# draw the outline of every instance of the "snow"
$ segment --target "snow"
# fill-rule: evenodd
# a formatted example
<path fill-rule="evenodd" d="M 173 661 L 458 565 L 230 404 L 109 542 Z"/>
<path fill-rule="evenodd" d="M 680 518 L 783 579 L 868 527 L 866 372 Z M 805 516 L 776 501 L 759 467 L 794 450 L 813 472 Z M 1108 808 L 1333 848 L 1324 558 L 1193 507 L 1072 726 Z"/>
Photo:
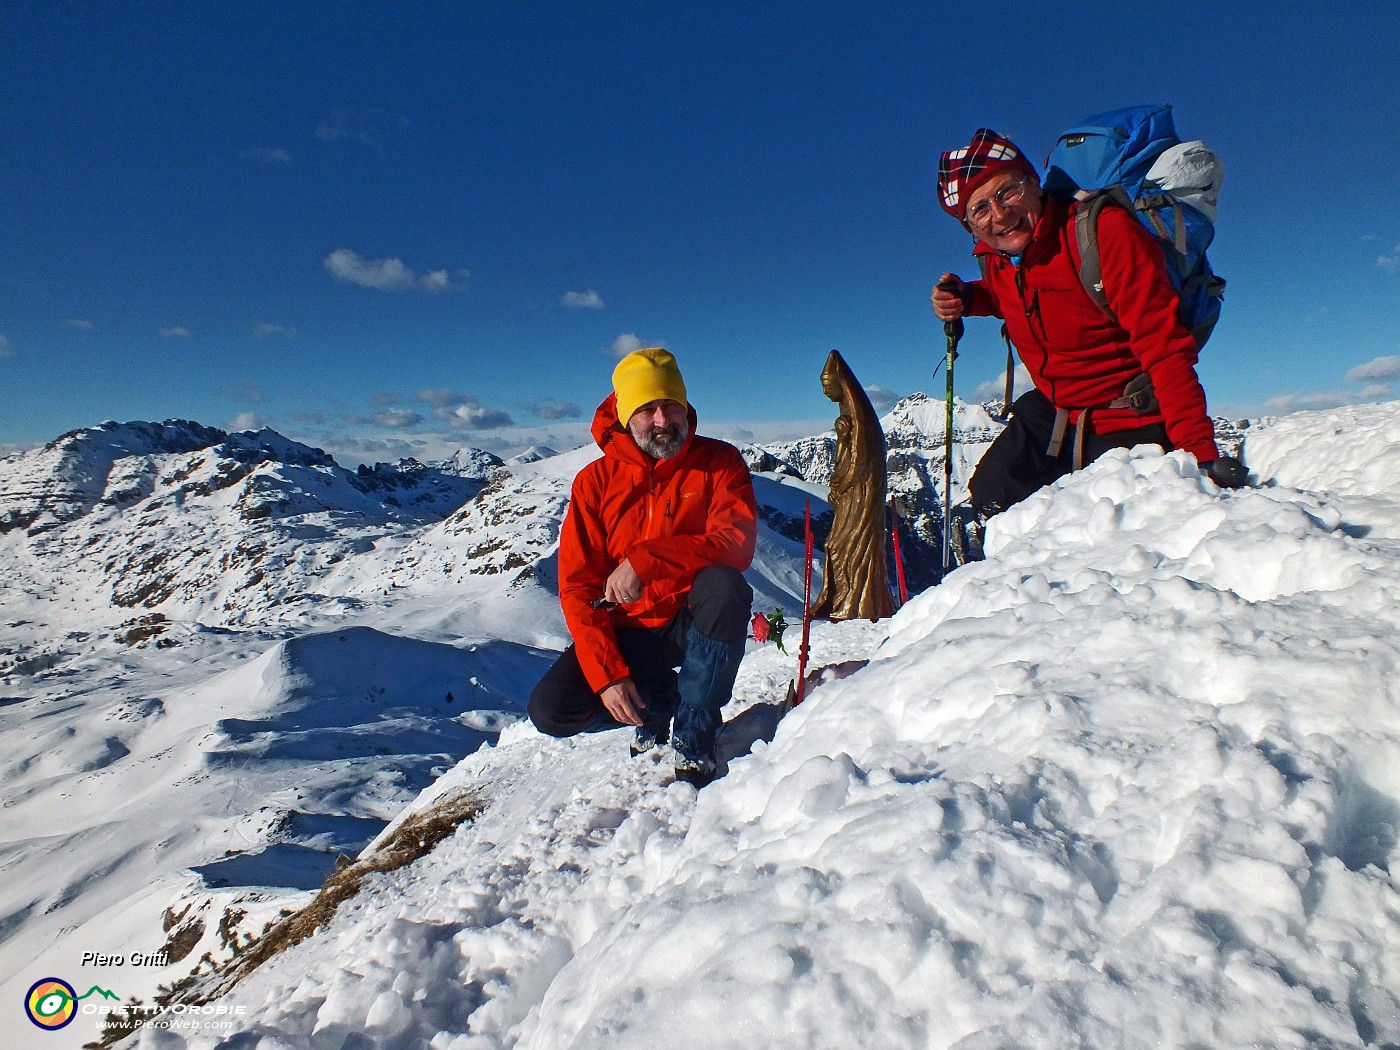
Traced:
<path fill-rule="evenodd" d="M 67 696 L 0 707 L 8 731 L 40 732 L 42 747 L 10 747 L 4 781 L 32 794 L 7 801 L 3 870 L 52 874 L 44 850 L 79 859 L 117 799 L 147 822 L 175 806 L 208 836 L 266 836 L 254 798 L 302 789 L 332 815 L 388 821 L 375 840 L 447 797 L 478 797 L 486 808 L 412 866 L 373 876 L 317 935 L 275 957 L 218 1000 L 229 1027 L 147 1028 L 133 1042 L 143 1048 L 431 1047 L 435 1050 L 763 1046 L 916 1048 L 1381 1047 L 1400 1045 L 1400 557 L 1400 403 L 1290 416 L 1247 430 L 1245 456 L 1257 486 L 1221 492 L 1182 453 L 1116 452 L 994 519 L 985 562 L 961 568 L 885 621 L 814 625 L 812 666 L 832 668 L 801 707 L 777 719 L 796 656 L 750 644 L 722 742 L 729 773 L 701 792 L 671 780 L 663 752 L 630 759 L 626 730 L 555 741 L 512 719 L 547 660 L 542 592 L 460 574 L 461 586 L 496 603 L 467 617 L 426 574 L 449 546 L 452 517 L 331 582 L 400 581 L 369 624 L 328 626 L 277 639 L 198 633 L 181 653 L 147 654 L 124 719 L 81 702 L 97 675 Z M 170 899 L 196 901 L 208 886 L 178 887 L 179 845 L 161 860 L 139 851 L 105 863 L 110 897 L 70 912 L 59 933 L 6 889 L 3 995 L 11 1000 L 48 971 L 150 997 L 132 969 L 82 967 L 36 945 L 36 930 L 69 945 L 150 950 L 164 936 L 141 928 Z M 172 778 L 234 749 L 251 779 L 212 779 L 222 811 Z M 410 776 L 357 780 L 331 745 L 402 752 Z M 791 593 L 799 543 L 765 530 L 765 599 Z M 543 459 L 521 484 L 547 506 L 586 453 Z M 38 838 L 41 813 L 58 801 L 91 810 L 63 842 Z M 805 482 L 771 475 L 759 481 L 775 514 L 791 513 Z M 309 896 L 248 882 L 255 920 Z M 67 1034 L 35 1034 L 32 1046 L 75 1046 L 97 1023 L 85 1016 Z M 328 820 L 304 830 L 309 850 L 334 844 L 340 826 Z M 433 757 L 500 735 L 432 778 Z M 495 617 L 497 640 L 445 645 L 457 629 L 484 630 Z M 71 880 L 78 901 L 100 894 L 101 872 Z M 451 690 L 462 709 L 450 715 L 424 698 Z M 105 795 L 92 785 L 97 775 L 127 779 Z M 238 864 L 275 862 L 255 848 Z"/>

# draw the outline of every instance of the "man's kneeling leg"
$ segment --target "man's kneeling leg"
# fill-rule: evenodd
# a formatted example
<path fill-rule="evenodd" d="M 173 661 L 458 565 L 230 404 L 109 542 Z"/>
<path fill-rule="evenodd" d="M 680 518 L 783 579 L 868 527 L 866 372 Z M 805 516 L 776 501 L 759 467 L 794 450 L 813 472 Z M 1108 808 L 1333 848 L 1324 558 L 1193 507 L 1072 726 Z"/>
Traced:
<path fill-rule="evenodd" d="M 679 678 L 679 704 L 671 737 L 680 765 L 706 767 L 712 774 L 716 763 L 715 745 L 723 706 L 731 699 L 734 682 L 744 651 L 744 642 L 752 601 L 752 590 L 737 570 L 721 566 L 712 566 L 698 573 L 690 595 L 690 620 L 685 639 L 685 654 Z"/>

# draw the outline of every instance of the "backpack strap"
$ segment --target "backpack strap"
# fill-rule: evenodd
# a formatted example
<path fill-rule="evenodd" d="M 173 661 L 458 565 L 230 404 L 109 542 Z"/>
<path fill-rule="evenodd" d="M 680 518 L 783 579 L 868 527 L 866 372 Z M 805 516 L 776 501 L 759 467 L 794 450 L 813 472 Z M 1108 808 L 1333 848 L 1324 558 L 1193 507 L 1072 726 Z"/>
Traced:
<path fill-rule="evenodd" d="M 1167 193 L 1158 193 L 1141 196 L 1134 207 L 1150 224 L 1159 241 L 1172 244 L 1179 258 L 1185 258 L 1188 250 L 1186 227 L 1180 201 L 1174 195 Z M 1160 214 L 1170 208 L 1173 218 L 1172 228 L 1168 230 Z"/>
<path fill-rule="evenodd" d="M 1068 408 L 1056 408 L 1056 414 L 1054 420 L 1051 436 L 1046 449 L 1046 455 L 1053 458 L 1060 456 L 1063 449 L 1065 437 L 1068 431 L 1070 412 Z"/>
<path fill-rule="evenodd" d="M 1105 293 L 1098 237 L 1098 219 L 1104 207 L 1111 202 L 1132 210 L 1131 202 L 1120 188 L 1114 188 L 1092 192 L 1082 197 L 1071 218 L 1074 227 L 1075 241 L 1079 256 L 1079 272 L 1081 283 L 1086 293 L 1116 325 L 1117 319 L 1110 307 Z"/>
<path fill-rule="evenodd" d="M 1077 471 L 1084 466 L 1086 437 L 1092 430 L 1090 419 L 1097 407 L 1113 409 L 1132 409 L 1144 415 L 1159 409 L 1150 375 L 1141 373 L 1126 384 L 1123 395 L 1102 406 L 1092 406 L 1082 409 L 1074 428 L 1072 468 Z M 1057 457 L 1061 455 L 1069 428 L 1071 411 L 1066 408 L 1057 408 L 1051 435 L 1046 450 L 1048 456 Z"/>
<path fill-rule="evenodd" d="M 1092 192 L 1081 191 L 1077 198 L 1080 202 L 1070 221 L 1074 224 L 1075 243 L 1079 253 L 1079 270 L 1081 282 L 1086 292 L 1115 324 L 1118 320 L 1106 301 L 1098 236 L 1098 220 L 1105 206 L 1110 203 L 1116 204 L 1145 222 L 1163 245 L 1172 245 L 1180 259 L 1186 258 L 1188 249 L 1186 225 L 1180 201 L 1170 193 L 1159 193 L 1143 196 L 1135 203 L 1120 185 Z M 1218 281 L 1222 288 L 1224 283 L 1207 272 L 1189 277 L 1178 294 L 1184 298 L 1203 282 Z M 1161 214 L 1168 209 L 1172 212 L 1173 223 L 1169 230 Z M 1205 341 L 1198 338 L 1198 347 Z"/>

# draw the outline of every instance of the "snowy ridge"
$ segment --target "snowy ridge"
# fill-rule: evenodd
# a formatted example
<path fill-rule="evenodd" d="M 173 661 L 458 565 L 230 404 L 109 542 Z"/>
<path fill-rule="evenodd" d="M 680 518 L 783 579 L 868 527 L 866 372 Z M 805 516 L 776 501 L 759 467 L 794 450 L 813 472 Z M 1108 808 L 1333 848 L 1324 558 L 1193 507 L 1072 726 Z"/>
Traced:
<path fill-rule="evenodd" d="M 249 1008 L 236 1041 L 149 1033 L 141 1045 L 530 1047 L 653 1047 L 662 1024 L 669 1047 L 701 1049 L 763 1045 L 846 1048 L 1386 1047 L 1400 1041 L 1400 676 L 1400 475 L 1391 452 L 1400 406 L 1386 406 L 1339 439 L 1328 414 L 1293 417 L 1247 439 L 1264 488 L 1222 494 L 1182 454 L 1116 453 L 996 519 L 987 562 L 962 569 L 884 623 L 819 624 L 813 636 L 816 664 L 869 664 L 822 686 L 747 756 L 732 735 L 776 698 L 793 664 L 770 646 L 746 658 L 731 724 L 729 776 L 701 793 L 668 782 L 659 759 L 627 760 L 625 732 L 554 742 L 515 726 L 433 787 L 489 791 L 491 807 L 417 865 L 377 880 L 356 910 L 258 972 L 226 999 Z M 1323 485 L 1310 492 L 1287 485 L 1289 450 L 1306 445 Z M 1359 447 L 1353 465 L 1329 474 L 1341 441 Z"/>
<path fill-rule="evenodd" d="M 75 691 L 57 702 L 27 701 L 15 713 L 29 716 L 33 753 L 9 751 L 0 769 L 6 787 L 6 840 L 0 847 L 0 909 L 8 996 L 31 970 L 81 975 L 80 951 L 164 953 L 169 964 L 162 970 L 115 969 L 101 976 L 124 996 L 148 996 L 158 975 L 168 981 L 199 967 L 202 957 L 225 959 L 288 907 L 297 907 L 330 874 L 339 855 L 356 853 L 441 773 L 521 715 L 515 683 L 538 673 L 539 656 L 507 642 L 461 648 L 356 628 L 310 634 L 263 649 L 227 639 L 193 671 L 172 660 L 164 665 L 160 695 L 139 691 L 156 680 L 93 683 L 90 697 Z"/>
<path fill-rule="evenodd" d="M 143 999 L 243 947 L 276 917 L 303 904 L 338 854 L 373 847 L 409 816 L 457 794 L 486 800 L 485 811 L 411 866 L 372 877 L 326 928 L 256 971 L 219 1002 L 243 1011 L 231 1029 L 148 1029 L 142 1047 L 651 1047 L 659 1028 L 681 1050 L 755 1045 L 935 1047 L 1377 1046 L 1400 1045 L 1400 697 L 1393 683 L 1400 658 L 1400 405 L 1294 416 L 1244 430 L 1245 454 L 1261 488 L 1221 494 L 1182 455 L 1116 453 L 995 520 L 987 562 L 959 570 L 886 622 L 815 625 L 812 665 L 831 668 L 804 707 L 776 721 L 796 655 L 750 644 L 721 743 L 730 774 L 702 793 L 671 783 L 663 755 L 629 760 L 625 731 L 555 742 L 516 722 L 525 697 L 565 638 L 551 587 L 552 546 L 568 481 L 596 449 L 495 468 L 482 494 L 438 522 L 384 525 L 314 577 L 319 600 L 276 607 L 273 632 L 175 619 L 130 628 L 165 632 L 130 649 L 86 633 L 84 614 L 10 587 L 2 641 L 68 629 L 66 662 L 0 670 L 6 836 L 0 843 L 0 995 L 18 997 L 39 977 L 58 974 Z M 799 607 L 801 542 L 765 523 L 755 564 L 756 606 Z M 118 511 L 99 510 L 53 530 L 0 537 L 7 578 L 44 571 L 43 543 Z M 780 468 L 755 478 L 764 512 L 780 525 L 823 489 Z M 146 971 L 80 963 L 82 949 L 154 952 L 166 946 L 173 961 Z M 42 1045 L 75 1048 L 98 1031 L 86 1017 Z M 99 611 L 95 569 L 71 591 Z M 210 497 L 182 501 L 207 515 Z"/>
<path fill-rule="evenodd" d="M 113 424 L 69 434 L 43 449 L 0 461 L 0 521 L 22 571 L 0 587 L 100 610 L 159 610 L 164 616 L 213 624 L 267 624 L 286 603 L 316 599 L 315 579 L 329 567 L 387 534 L 440 519 L 481 488 L 481 481 L 424 468 L 345 471 L 322 451 L 294 443 L 270 431 L 232 435 L 181 420 L 162 424 Z M 61 595 L 49 595 L 54 577 L 64 581 Z"/>

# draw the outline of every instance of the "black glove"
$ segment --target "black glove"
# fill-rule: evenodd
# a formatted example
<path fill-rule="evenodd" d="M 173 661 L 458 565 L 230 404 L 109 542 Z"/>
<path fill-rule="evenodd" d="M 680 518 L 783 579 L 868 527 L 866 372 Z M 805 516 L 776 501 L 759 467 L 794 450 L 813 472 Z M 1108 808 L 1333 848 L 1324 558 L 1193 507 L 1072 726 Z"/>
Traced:
<path fill-rule="evenodd" d="M 1222 488 L 1234 489 L 1248 485 L 1248 471 L 1244 464 L 1236 458 L 1223 454 L 1216 460 L 1204 465 L 1203 469 L 1213 482 Z"/>

